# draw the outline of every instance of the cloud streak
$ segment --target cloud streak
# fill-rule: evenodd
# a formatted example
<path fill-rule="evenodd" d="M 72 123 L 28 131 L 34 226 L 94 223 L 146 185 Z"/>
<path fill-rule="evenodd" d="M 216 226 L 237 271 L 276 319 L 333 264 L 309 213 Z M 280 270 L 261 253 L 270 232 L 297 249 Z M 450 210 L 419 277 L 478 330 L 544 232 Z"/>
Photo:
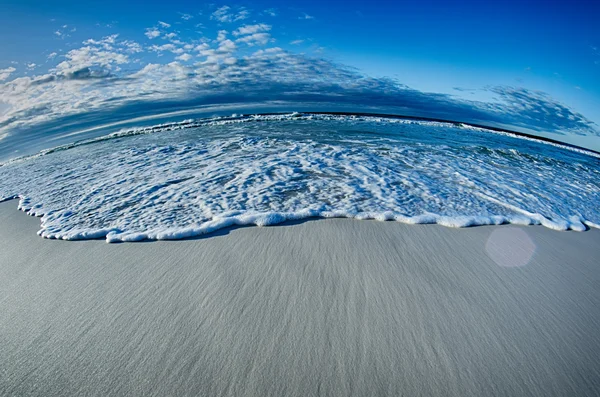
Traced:
<path fill-rule="evenodd" d="M 13 67 L 7 67 L 9 68 L 1 69 L 0 70 L 0 81 L 4 81 L 8 79 L 12 73 L 16 71 L 17 70 Z"/>
<path fill-rule="evenodd" d="M 211 15 L 211 19 L 223 23 L 230 23 L 247 19 L 250 14 L 246 9 L 242 7 L 235 11 L 230 7 L 225 5 L 215 10 Z"/>

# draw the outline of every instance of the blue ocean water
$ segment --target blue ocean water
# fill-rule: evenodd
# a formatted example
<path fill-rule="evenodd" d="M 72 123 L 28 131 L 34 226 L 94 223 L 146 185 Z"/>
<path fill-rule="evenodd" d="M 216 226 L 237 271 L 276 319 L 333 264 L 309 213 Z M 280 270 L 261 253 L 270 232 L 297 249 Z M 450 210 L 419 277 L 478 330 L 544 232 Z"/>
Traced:
<path fill-rule="evenodd" d="M 407 223 L 434 223 L 454 227 L 507 223 L 538 224 L 557 230 L 583 230 L 600 225 L 600 159 L 593 154 L 460 124 L 365 116 L 288 114 L 284 115 L 238 116 L 184 122 L 124 130 L 97 138 L 44 151 L 37 155 L 6 162 L 0 168 L 0 200 L 20 197 L 20 209 L 42 218 L 41 237 L 65 239 L 105 238 L 109 242 L 184 238 L 203 234 L 232 225 L 273 225 L 288 220 L 312 217 L 341 217 L 397 221 Z"/>

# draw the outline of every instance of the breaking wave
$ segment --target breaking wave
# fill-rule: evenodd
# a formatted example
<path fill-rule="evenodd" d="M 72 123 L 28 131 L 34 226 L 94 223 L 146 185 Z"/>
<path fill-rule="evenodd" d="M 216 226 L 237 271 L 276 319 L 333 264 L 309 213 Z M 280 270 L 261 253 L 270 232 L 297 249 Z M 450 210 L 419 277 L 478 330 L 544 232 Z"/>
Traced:
<path fill-rule="evenodd" d="M 553 229 L 582 231 L 600 224 L 597 204 L 600 200 L 600 167 L 594 154 L 558 145 L 552 146 L 529 138 L 517 139 L 510 134 L 454 123 L 378 117 L 295 113 L 283 115 L 235 116 L 182 122 L 120 131 L 106 136 L 46 150 L 35 156 L 9 161 L 1 166 L 0 200 L 20 197 L 19 209 L 42 218 L 41 236 L 66 240 L 104 238 L 109 242 L 189 238 L 234 225 L 274 225 L 285 221 L 314 217 L 341 217 L 410 223 L 433 223 L 453 227 L 508 223 L 528 225 L 539 224 Z"/>

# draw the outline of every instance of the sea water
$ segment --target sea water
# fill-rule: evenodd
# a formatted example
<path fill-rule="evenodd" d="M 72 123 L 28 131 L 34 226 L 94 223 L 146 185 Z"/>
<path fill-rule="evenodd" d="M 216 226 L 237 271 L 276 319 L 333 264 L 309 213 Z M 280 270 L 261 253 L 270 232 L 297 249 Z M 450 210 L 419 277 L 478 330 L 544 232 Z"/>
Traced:
<path fill-rule="evenodd" d="M 32 215 L 41 216 L 40 236 L 67 240 L 104 238 L 109 242 L 188 238 L 235 225 L 274 225 L 285 221 L 316 217 L 341 217 L 410 223 L 435 223 L 451 227 L 509 223 L 525 225 L 542 225 L 552 229 L 581 231 L 600 225 L 600 159 L 594 154 L 461 124 L 364 116 L 304 114 L 240 116 L 188 121 L 120 131 L 98 138 L 46 150 L 37 155 L 5 162 L 0 168 L 0 201 L 20 197 L 19 208 Z"/>

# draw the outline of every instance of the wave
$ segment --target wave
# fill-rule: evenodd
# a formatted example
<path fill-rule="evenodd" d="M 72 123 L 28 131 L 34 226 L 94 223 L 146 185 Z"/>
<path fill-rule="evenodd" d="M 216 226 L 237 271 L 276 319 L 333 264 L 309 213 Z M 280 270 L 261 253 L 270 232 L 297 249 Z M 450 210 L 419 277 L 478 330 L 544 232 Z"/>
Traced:
<path fill-rule="evenodd" d="M 36 154 L 18 157 L 0 163 L 0 167 L 4 165 L 29 159 L 80 146 L 98 143 L 109 140 L 139 135 L 172 131 L 190 128 L 253 122 L 259 122 L 301 120 L 339 121 L 368 122 L 380 122 L 402 124 L 415 124 L 427 126 L 450 127 L 497 134 L 544 144 L 590 156 L 600 158 L 600 153 L 591 150 L 541 137 L 487 126 L 475 125 L 463 122 L 447 120 L 384 114 L 351 114 L 336 112 L 321 112 L 317 113 L 305 112 L 261 114 L 221 116 L 196 120 L 189 119 L 178 122 L 155 124 L 157 125 L 125 128 L 115 132 L 95 138 L 82 140 L 42 150 Z"/>
<path fill-rule="evenodd" d="M 448 122 L 353 115 L 292 113 L 225 117 L 180 122 L 118 131 L 109 135 L 48 150 L 29 158 L 5 163 L 1 170 L 0 200 L 20 197 L 19 209 L 42 218 L 41 237 L 67 240 L 104 238 L 109 242 L 188 238 L 212 232 L 224 227 L 250 225 L 265 226 L 298 219 L 339 217 L 411 223 L 432 223 L 452 227 L 499 224 L 541 225 L 552 229 L 581 231 L 600 225 L 600 216 L 594 203 L 600 202 L 600 188 L 597 184 L 600 172 L 596 158 L 530 141 L 525 145 L 515 145 L 514 139 L 501 133 L 491 138 L 489 131 L 478 127 Z"/>

